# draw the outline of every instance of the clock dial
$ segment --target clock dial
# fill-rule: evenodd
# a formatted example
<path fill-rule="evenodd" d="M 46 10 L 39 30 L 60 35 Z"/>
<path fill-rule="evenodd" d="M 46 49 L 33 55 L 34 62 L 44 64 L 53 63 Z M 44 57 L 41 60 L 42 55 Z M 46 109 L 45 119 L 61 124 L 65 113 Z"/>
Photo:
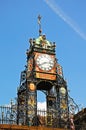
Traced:
<path fill-rule="evenodd" d="M 54 65 L 54 57 L 53 59 L 50 55 L 46 54 L 42 54 L 38 56 L 36 62 L 39 68 L 45 71 L 47 71 L 51 70 Z"/>

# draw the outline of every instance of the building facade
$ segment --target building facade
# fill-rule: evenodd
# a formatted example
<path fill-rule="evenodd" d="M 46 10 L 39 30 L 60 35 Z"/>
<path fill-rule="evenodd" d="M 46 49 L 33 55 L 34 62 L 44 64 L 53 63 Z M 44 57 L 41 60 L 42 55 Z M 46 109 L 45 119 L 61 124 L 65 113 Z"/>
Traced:
<path fill-rule="evenodd" d="M 75 127 L 76 129 L 74 130 L 85 130 L 86 128 L 86 108 L 83 109 L 79 112 L 76 114 L 75 113 L 74 119 Z"/>

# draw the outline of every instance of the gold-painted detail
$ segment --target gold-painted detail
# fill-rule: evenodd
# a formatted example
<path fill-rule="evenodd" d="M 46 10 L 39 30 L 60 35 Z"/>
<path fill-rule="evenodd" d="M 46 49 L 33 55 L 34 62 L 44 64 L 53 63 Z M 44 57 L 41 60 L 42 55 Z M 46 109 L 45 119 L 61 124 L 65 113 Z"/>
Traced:
<path fill-rule="evenodd" d="M 36 87 L 34 83 L 30 83 L 29 88 L 31 91 L 35 91 L 36 89 Z"/>
<path fill-rule="evenodd" d="M 60 107 L 61 108 L 65 110 L 67 107 L 67 105 L 64 99 L 63 101 L 62 99 Z"/>
<path fill-rule="evenodd" d="M 52 125 L 52 115 L 51 114 L 47 114 L 46 119 L 46 125 L 52 126 L 50 125 Z"/>
<path fill-rule="evenodd" d="M 35 97 L 31 95 L 28 100 L 28 105 L 32 106 L 33 108 L 36 104 Z"/>

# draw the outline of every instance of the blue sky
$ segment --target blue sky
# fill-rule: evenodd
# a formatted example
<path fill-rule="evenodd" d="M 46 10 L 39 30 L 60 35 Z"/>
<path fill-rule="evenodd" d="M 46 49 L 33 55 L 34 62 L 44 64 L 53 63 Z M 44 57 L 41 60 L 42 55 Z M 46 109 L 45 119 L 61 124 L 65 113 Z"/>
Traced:
<path fill-rule="evenodd" d="M 9 103 L 11 98 L 14 99 L 17 95 L 17 87 L 19 86 L 20 80 L 20 72 L 23 70 L 26 63 L 26 50 L 29 46 L 29 42 L 28 42 L 30 38 L 37 38 L 39 34 L 38 33 L 37 15 L 38 17 L 39 13 L 42 17 L 42 29 L 44 34 L 46 34 L 48 40 L 52 41 L 52 42 L 56 41 L 56 52 L 58 61 L 61 65 L 63 67 L 64 77 L 67 81 L 68 89 L 70 90 L 69 95 L 74 99 L 76 103 L 81 105 L 81 107 L 86 107 L 86 12 L 86 0 L 63 0 L 35 0 L 37 1 L 31 0 L 0 0 L 0 105 Z"/>

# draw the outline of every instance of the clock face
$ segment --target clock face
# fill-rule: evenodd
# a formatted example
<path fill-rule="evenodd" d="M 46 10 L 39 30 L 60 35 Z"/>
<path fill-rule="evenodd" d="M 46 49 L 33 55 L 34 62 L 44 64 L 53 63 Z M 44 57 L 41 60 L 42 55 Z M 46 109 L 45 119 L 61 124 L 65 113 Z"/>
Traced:
<path fill-rule="evenodd" d="M 36 62 L 38 66 L 41 70 L 47 71 L 51 70 L 54 65 L 54 57 L 53 59 L 50 55 L 46 54 L 42 54 L 38 56 Z"/>

